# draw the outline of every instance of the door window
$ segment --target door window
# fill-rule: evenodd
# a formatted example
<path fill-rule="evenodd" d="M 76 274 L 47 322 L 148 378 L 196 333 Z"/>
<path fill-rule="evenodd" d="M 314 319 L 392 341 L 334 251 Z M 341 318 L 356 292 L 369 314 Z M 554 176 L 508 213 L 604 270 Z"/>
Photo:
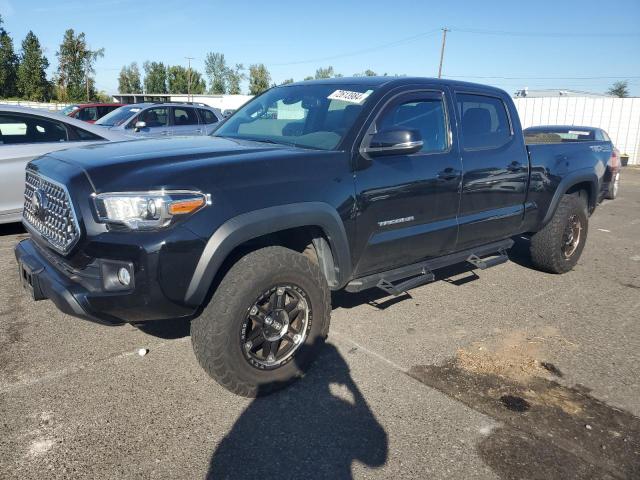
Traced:
<path fill-rule="evenodd" d="M 211 124 L 219 122 L 217 117 L 214 113 L 209 110 L 202 109 L 198 109 L 201 117 L 204 124 Z"/>
<path fill-rule="evenodd" d="M 199 122 L 195 109 L 186 107 L 174 107 L 174 125 L 177 126 L 198 125 Z"/>
<path fill-rule="evenodd" d="M 168 107 L 152 107 L 142 112 L 138 117 L 136 121 L 142 121 L 146 123 L 146 127 L 150 128 L 161 127 L 167 127 L 169 124 L 169 111 Z M 135 120 L 133 123 L 135 124 Z"/>
<path fill-rule="evenodd" d="M 98 114 L 98 110 L 97 107 L 88 107 L 81 109 L 77 116 L 78 119 L 85 121 L 95 121 L 99 118 Z"/>
<path fill-rule="evenodd" d="M 35 117 L 18 115 L 0 114 L 0 143 L 7 144 L 30 143 L 55 142 L 62 142 L 67 141 L 67 132 L 63 124 L 55 121 Z"/>
<path fill-rule="evenodd" d="M 510 122 L 504 102 L 500 98 L 481 95 L 467 94 L 456 94 L 458 114 L 461 120 L 463 147 L 467 149 L 474 149 L 497 148 L 508 142 L 512 136 Z"/>
<path fill-rule="evenodd" d="M 447 128 L 446 117 L 442 98 L 425 98 L 415 100 L 400 102 L 392 106 L 380 116 L 376 123 L 377 131 L 393 128 L 400 128 L 413 129 L 420 132 L 423 142 L 422 153 L 434 153 L 446 151 L 448 147 Z"/>

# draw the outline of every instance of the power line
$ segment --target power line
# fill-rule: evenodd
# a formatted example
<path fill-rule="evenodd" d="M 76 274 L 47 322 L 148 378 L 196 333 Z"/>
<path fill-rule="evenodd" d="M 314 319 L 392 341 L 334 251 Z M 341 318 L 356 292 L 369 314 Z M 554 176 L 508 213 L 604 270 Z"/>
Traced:
<path fill-rule="evenodd" d="M 500 76 L 487 76 L 465 75 L 444 75 L 448 78 L 462 78 L 485 79 L 515 80 L 592 80 L 615 79 L 640 79 L 640 76 L 629 76 L 625 75 L 609 76 L 572 77 L 552 76 L 539 77 L 533 76 L 512 76 L 508 77 Z"/>
<path fill-rule="evenodd" d="M 513 31 L 491 30 L 467 28 L 462 28 L 452 27 L 451 31 L 463 33 L 467 33 L 485 35 L 510 36 L 527 37 L 527 36 L 534 37 L 610 37 L 640 37 L 640 32 L 622 33 L 589 33 L 567 32 L 521 32 Z"/>
<path fill-rule="evenodd" d="M 355 51 L 329 56 L 303 60 L 294 61 L 282 63 L 274 63 L 270 66 L 285 66 L 302 64 L 322 62 L 351 56 L 355 56 L 376 51 L 383 49 L 417 40 L 417 39 L 431 35 L 439 31 L 441 29 L 435 29 L 424 32 L 408 37 L 403 38 L 395 41 Z"/>

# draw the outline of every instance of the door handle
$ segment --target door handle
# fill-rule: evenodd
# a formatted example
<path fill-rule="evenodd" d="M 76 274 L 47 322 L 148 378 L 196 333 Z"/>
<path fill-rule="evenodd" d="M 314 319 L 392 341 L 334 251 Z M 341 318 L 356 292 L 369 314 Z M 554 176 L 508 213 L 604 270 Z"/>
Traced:
<path fill-rule="evenodd" d="M 444 170 L 437 173 L 437 178 L 441 180 L 452 180 L 459 177 L 460 172 L 458 170 L 451 168 L 445 168 Z"/>
<path fill-rule="evenodd" d="M 162 130 L 161 135 L 167 135 L 170 133 L 167 131 L 163 131 Z"/>
<path fill-rule="evenodd" d="M 196 129 L 195 131 L 198 133 L 202 133 L 202 129 Z"/>

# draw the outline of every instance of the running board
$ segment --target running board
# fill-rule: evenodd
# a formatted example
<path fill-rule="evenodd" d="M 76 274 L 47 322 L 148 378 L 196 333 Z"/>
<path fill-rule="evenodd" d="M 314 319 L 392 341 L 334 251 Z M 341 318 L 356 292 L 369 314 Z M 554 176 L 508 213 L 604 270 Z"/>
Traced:
<path fill-rule="evenodd" d="M 349 292 L 357 292 L 374 287 L 378 287 L 387 293 L 393 295 L 400 295 L 408 290 L 435 280 L 434 270 L 465 262 L 469 262 L 476 268 L 484 269 L 504 263 L 509 259 L 505 252 L 515 244 L 512 238 L 492 243 L 406 266 L 352 280 L 346 285 L 345 290 Z"/>

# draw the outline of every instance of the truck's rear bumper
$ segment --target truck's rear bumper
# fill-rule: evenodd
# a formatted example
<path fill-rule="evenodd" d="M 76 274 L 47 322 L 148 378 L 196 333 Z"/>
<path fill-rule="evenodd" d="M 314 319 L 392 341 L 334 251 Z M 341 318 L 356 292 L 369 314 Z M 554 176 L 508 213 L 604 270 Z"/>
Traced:
<path fill-rule="evenodd" d="M 50 299 L 63 313 L 106 325 L 118 325 L 129 322 L 185 317 L 194 313 L 193 309 L 179 306 L 165 298 L 153 298 L 152 302 L 148 295 L 135 289 L 121 292 L 105 291 L 100 289 L 88 288 L 53 265 L 31 240 L 27 239 L 20 242 L 15 248 L 15 255 L 18 262 L 20 279 L 25 290 L 36 300 Z"/>

